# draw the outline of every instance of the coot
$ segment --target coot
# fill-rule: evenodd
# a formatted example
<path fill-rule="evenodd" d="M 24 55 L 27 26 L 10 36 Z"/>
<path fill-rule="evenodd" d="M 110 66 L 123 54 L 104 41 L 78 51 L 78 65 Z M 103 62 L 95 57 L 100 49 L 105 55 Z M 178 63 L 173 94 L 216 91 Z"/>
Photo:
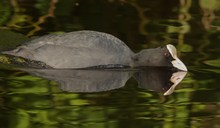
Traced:
<path fill-rule="evenodd" d="M 128 46 L 123 42 L 117 38 L 109 34 L 103 33 L 104 32 L 89 31 L 83 30 L 85 31 L 79 31 L 56 35 L 48 35 L 37 38 L 27 42 L 13 50 L 9 51 L 1 52 L 5 54 L 21 57 L 29 60 L 38 61 L 46 64 L 53 68 L 75 68 L 87 68 L 91 67 L 96 68 L 102 68 L 127 67 L 134 68 L 150 66 L 163 67 L 174 67 L 180 70 L 187 71 L 186 67 L 180 60 L 177 56 L 176 49 L 173 45 L 169 44 L 164 47 L 160 47 L 151 49 L 145 49 L 137 53 L 132 52 Z"/>

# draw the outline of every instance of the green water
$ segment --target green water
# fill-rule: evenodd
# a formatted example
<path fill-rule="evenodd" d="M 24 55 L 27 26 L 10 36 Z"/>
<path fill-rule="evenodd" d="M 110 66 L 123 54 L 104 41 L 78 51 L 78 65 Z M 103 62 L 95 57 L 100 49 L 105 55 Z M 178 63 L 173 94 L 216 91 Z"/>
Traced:
<path fill-rule="evenodd" d="M 137 83 L 134 78 L 129 79 L 124 87 L 108 91 L 92 93 L 77 93 L 64 91 L 60 88 L 60 84 L 50 80 L 33 75 L 24 71 L 13 69 L 5 65 L 0 65 L 0 128 L 67 128 L 71 127 L 88 128 L 178 128 L 220 128 L 220 87 L 219 83 L 220 65 L 220 1 L 218 0 L 151 0 L 69 0 L 58 1 L 52 0 L 0 0 L 0 50 L 7 50 L 14 47 L 30 37 L 32 38 L 50 33 L 59 33 L 80 30 L 93 30 L 100 31 L 112 34 L 122 40 L 134 51 L 138 51 L 144 48 L 156 47 L 170 43 L 177 47 L 181 60 L 186 64 L 189 70 L 186 76 L 173 93 L 168 96 L 164 96 L 160 93 L 151 90 L 139 88 Z"/>

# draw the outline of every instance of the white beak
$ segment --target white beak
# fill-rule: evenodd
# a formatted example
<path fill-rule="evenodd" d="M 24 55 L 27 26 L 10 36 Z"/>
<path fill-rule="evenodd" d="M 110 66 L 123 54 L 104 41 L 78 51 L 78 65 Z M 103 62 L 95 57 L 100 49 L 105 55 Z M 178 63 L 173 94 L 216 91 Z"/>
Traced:
<path fill-rule="evenodd" d="M 185 71 L 187 71 L 187 69 L 183 62 L 178 58 L 174 58 L 176 59 L 171 62 L 173 66 L 180 70 Z"/>
<path fill-rule="evenodd" d="M 177 54 L 176 49 L 173 45 L 169 44 L 168 43 L 167 48 L 174 60 L 171 62 L 173 66 L 180 70 L 185 71 L 187 71 L 187 69 L 185 65 L 177 56 Z"/>

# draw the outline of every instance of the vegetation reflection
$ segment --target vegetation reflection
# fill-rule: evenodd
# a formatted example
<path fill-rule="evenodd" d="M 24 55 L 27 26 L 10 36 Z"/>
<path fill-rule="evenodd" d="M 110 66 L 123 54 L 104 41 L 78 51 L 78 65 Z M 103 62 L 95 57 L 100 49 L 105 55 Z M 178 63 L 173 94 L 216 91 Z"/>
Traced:
<path fill-rule="evenodd" d="M 31 127 L 92 127 L 125 127 L 129 128 L 138 127 L 162 127 L 166 128 L 185 127 L 208 127 L 219 126 L 219 108 L 220 96 L 218 83 L 220 70 L 219 48 L 220 36 L 220 0 L 181 0 L 177 1 L 165 0 L 146 1 L 136 0 L 91 0 L 85 1 L 81 0 L 67 0 L 63 1 L 51 0 L 38 0 L 32 1 L 22 0 L 0 0 L 0 50 L 8 50 L 25 41 L 35 36 L 39 36 L 50 33 L 65 32 L 86 29 L 101 31 L 112 34 L 124 41 L 135 51 L 145 48 L 153 47 L 171 43 L 177 46 L 181 50 L 179 54 L 189 68 L 189 72 L 174 94 L 166 97 L 157 93 L 147 90 L 137 88 L 137 84 L 134 79 L 130 79 L 127 83 L 125 87 L 107 92 L 89 93 L 74 93 L 62 92 L 56 82 L 33 76 L 25 72 L 14 70 L 4 65 L 1 65 L 0 76 L 0 123 L 2 127 L 28 128 Z"/>

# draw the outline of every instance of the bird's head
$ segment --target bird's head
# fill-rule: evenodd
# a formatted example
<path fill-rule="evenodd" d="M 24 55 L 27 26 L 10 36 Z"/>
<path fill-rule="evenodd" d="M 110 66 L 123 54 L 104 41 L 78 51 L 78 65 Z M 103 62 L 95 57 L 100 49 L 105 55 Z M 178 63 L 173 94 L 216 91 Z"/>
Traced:
<path fill-rule="evenodd" d="M 133 57 L 134 63 L 134 67 L 174 67 L 179 70 L 183 71 L 187 71 L 187 69 L 184 63 L 177 57 L 177 53 L 176 49 L 173 45 L 169 44 L 163 47 L 154 48 L 150 49 L 145 49 L 138 53 Z"/>

